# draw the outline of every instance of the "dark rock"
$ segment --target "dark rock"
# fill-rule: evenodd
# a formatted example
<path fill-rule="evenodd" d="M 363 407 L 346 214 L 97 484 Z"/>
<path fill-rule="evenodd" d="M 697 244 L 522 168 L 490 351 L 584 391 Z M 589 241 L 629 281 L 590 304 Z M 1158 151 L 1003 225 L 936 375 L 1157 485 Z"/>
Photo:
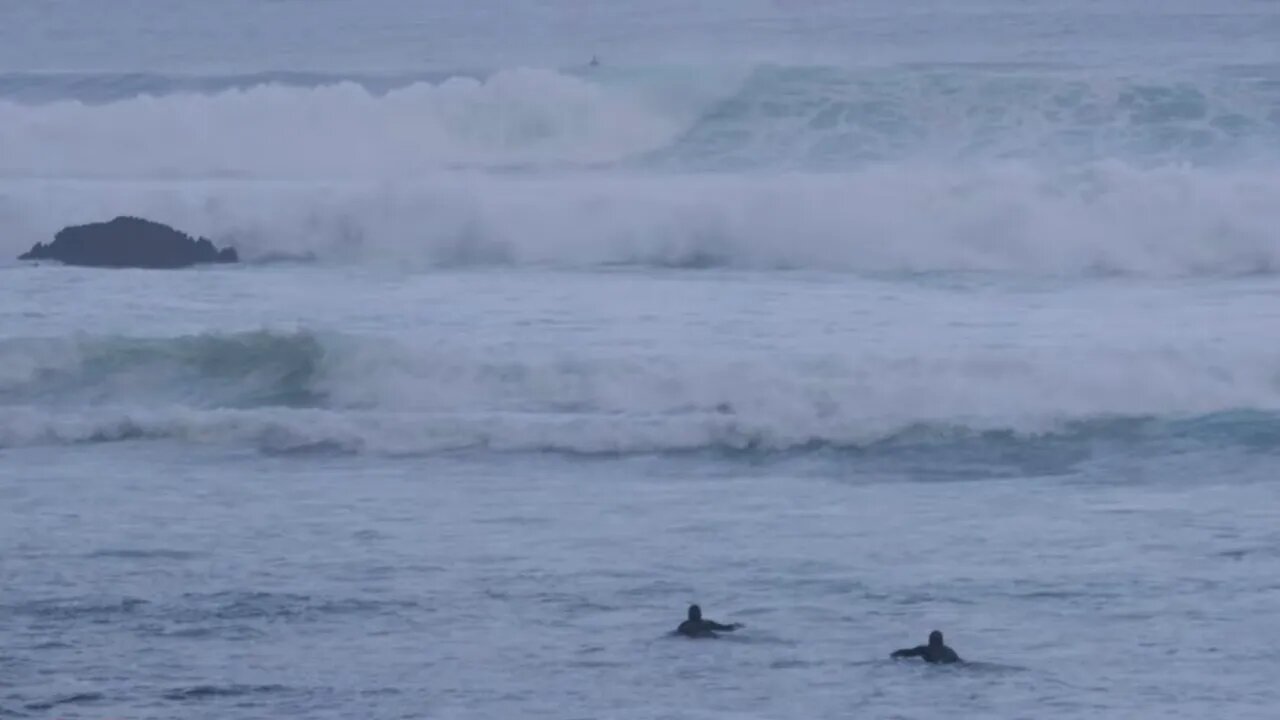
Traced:
<path fill-rule="evenodd" d="M 172 269 L 207 263 L 238 263 L 238 256 L 234 248 L 218 249 L 206 238 L 195 239 L 166 225 L 134 217 L 118 217 L 108 222 L 68 227 L 58 232 L 52 243 L 38 243 L 28 252 L 20 256 L 19 260 L 54 260 L 69 265 L 96 267 Z"/>

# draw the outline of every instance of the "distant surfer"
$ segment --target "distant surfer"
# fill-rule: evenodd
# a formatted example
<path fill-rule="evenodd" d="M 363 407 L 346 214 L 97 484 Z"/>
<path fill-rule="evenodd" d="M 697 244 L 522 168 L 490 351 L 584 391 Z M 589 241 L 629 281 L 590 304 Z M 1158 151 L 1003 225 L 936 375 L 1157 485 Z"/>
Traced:
<path fill-rule="evenodd" d="M 590 67 L 599 67 L 600 63 L 597 56 L 593 55 L 588 65 Z"/>
<path fill-rule="evenodd" d="M 935 630 L 930 633 L 927 645 L 918 646 L 913 648 L 897 650 L 891 654 L 892 658 L 922 657 L 928 663 L 956 663 L 963 662 L 954 650 L 944 644 L 943 635 L 940 631 Z"/>
<path fill-rule="evenodd" d="M 700 607 L 696 604 L 689 606 L 687 619 L 678 626 L 676 633 L 691 638 L 715 638 L 717 632 L 731 632 L 743 626 L 739 623 L 734 623 L 727 625 L 704 619 Z"/>

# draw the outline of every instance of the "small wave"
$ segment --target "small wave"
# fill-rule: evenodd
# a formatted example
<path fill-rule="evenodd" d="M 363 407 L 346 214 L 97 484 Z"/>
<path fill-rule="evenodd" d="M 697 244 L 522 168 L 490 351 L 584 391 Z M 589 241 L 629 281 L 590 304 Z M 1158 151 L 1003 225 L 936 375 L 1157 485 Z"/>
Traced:
<path fill-rule="evenodd" d="M 400 457 L 479 453 L 542 453 L 584 457 L 711 455 L 721 459 L 749 461 L 782 460 L 815 455 L 843 455 L 869 462 L 895 459 L 897 467 L 945 467 L 948 475 L 959 478 L 991 475 L 994 467 L 1005 467 L 1019 474 L 1064 474 L 1108 445 L 1158 448 L 1197 444 L 1269 452 L 1280 448 L 1280 416 L 1263 413 L 1242 413 L 1250 418 L 1224 422 L 1213 416 L 1187 418 L 1115 417 L 1005 425 L 991 420 L 969 424 L 911 422 L 904 426 L 869 422 L 860 427 L 842 423 L 823 429 L 799 429 L 776 423 L 758 425 L 716 417 L 624 418 L 601 416 L 518 418 L 501 414 L 457 416 L 312 410 L 308 411 L 217 411 L 151 412 L 148 419 L 130 419 L 152 440 L 245 445 L 273 455 L 342 454 Z M 82 414 L 69 421 L 45 420 L 43 425 L 26 422 L 18 429 L 0 427 L 0 446 L 12 447 L 110 442 L 119 439 Z M 109 428 L 120 425 L 118 418 L 99 421 Z"/>
<path fill-rule="evenodd" d="M 242 333 L 193 335 L 175 338 L 138 338 L 78 336 L 55 338 L 14 338 L 0 340 L 0 402 L 12 404 L 36 401 L 54 404 L 129 397 L 148 397 L 153 401 L 164 401 L 155 391 L 166 388 L 172 401 L 191 401 L 194 388 L 208 393 L 194 404 L 236 407 L 274 405 L 299 407 L 317 404 L 321 399 L 311 384 L 324 353 L 320 340 L 313 334 L 263 331 Z M 118 425 L 98 428 L 99 440 L 141 439 L 153 434 L 147 427 L 124 419 Z"/>
<path fill-rule="evenodd" d="M 162 638 L 177 638 L 191 640 L 217 639 L 234 642 L 258 641 L 267 636 L 266 631 L 245 624 L 214 621 L 200 621 L 188 620 L 175 627 L 165 623 L 153 623 L 145 624 L 137 628 L 138 632 Z"/>
<path fill-rule="evenodd" d="M 290 689 L 282 685 L 257 685 L 232 684 L 228 685 L 200 685 L 176 689 L 164 692 L 162 698 L 175 701 L 196 701 L 216 698 L 239 697 L 251 695 L 268 694 L 286 692 Z"/>
<path fill-rule="evenodd" d="M 440 84 L 452 78 L 484 79 L 486 74 L 474 71 L 378 73 L 337 73 L 306 71 L 264 71 L 238 74 L 183 74 L 132 72 L 0 72 L 0 98 L 30 104 L 42 104 L 70 100 L 96 105 L 125 101 L 143 96 L 162 97 L 177 95 L 216 95 L 234 91 L 242 92 L 265 86 L 301 89 L 314 89 L 346 84 L 357 85 L 374 96 L 384 96 L 389 92 L 421 84 Z"/>
<path fill-rule="evenodd" d="M 285 593 L 257 592 L 225 592 L 209 594 L 191 594 L 183 596 L 184 606 L 191 607 L 196 614 L 204 615 L 221 620 L 240 620 L 258 618 L 284 618 L 297 617 L 306 613 L 311 601 L 310 596 Z"/>
<path fill-rule="evenodd" d="M 88 558 L 136 560 L 169 560 L 182 561 L 201 557 L 203 553 L 176 550 L 158 549 L 104 549 L 94 551 L 88 554 Z"/>
<path fill-rule="evenodd" d="M 182 596 L 179 603 L 165 609 L 161 614 L 166 619 L 189 623 L 201 623 L 212 620 L 221 622 L 266 619 L 303 621 L 326 615 L 371 615 L 413 606 L 412 603 L 337 597 L 315 597 L 303 594 L 257 591 L 227 591 L 211 593 L 189 593 Z"/>
<path fill-rule="evenodd" d="M 87 617 L 132 615 L 140 612 L 148 605 L 148 601 L 138 598 L 127 597 L 118 599 L 107 599 L 82 597 L 56 598 L 24 602 L 10 607 L 9 612 L 52 619 L 76 619 Z"/>
<path fill-rule="evenodd" d="M 24 708 L 34 711 L 48 711 L 60 706 L 69 705 L 91 704 L 103 700 L 105 696 L 101 693 L 93 692 L 82 692 L 26 704 Z"/>

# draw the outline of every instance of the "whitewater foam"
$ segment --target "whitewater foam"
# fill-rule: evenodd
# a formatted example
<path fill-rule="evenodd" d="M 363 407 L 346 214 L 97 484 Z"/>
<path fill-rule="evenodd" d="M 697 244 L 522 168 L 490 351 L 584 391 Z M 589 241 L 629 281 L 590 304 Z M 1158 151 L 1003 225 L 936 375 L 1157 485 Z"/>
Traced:
<path fill-rule="evenodd" d="M 1114 431 L 1112 418 L 1174 420 L 1248 411 L 1260 413 L 1265 425 L 1280 408 L 1279 353 L 1260 348 L 1246 355 L 1238 348 L 1096 347 L 999 349 L 903 356 L 862 349 L 847 355 L 800 351 L 786 358 L 749 354 L 743 356 L 527 353 L 515 358 L 447 345 L 414 345 L 353 337 L 259 332 L 169 339 L 9 340 L 0 344 L 6 374 L 1 390 L 0 446 L 150 439 L 241 443 L 275 451 L 324 448 L 353 452 L 417 454 L 476 449 L 591 453 L 678 452 L 712 449 L 774 452 L 817 447 L 858 447 L 906 438 L 919 445 L 1004 431 L 1025 436 L 1065 433 L 1076 438 Z"/>
<path fill-rule="evenodd" d="M 563 74 L 532 69 L 504 71 L 484 80 L 457 76 L 436 84 L 418 83 L 377 95 L 352 82 L 308 88 L 261 85 L 216 93 L 139 97 L 91 106 L 75 100 L 32 105 L 0 101 L 0 175 L 12 177 L 83 177 L 194 179 L 220 177 L 283 179 L 401 177 L 443 167 L 605 162 L 661 145 L 679 129 L 678 121 L 646 106 L 646 98 Z"/>
<path fill-rule="evenodd" d="M 1280 172 L 1179 167 L 1144 169 L 1108 161 L 1065 174 L 1014 162 L 962 167 L 897 164 L 838 174 L 696 175 L 571 174 L 548 177 L 450 176 L 410 183 L 122 183 L 46 182 L 0 183 L 0 221 L 9 231 L 0 244 L 11 258 L 65 225 L 128 212 L 158 220 L 239 248 L 243 257 L 311 256 L 330 263 L 378 263 L 418 269 L 472 264 L 577 267 L 628 264 L 668 267 L 786 268 L 870 272 L 999 271 L 1066 275 L 1108 273 L 1161 276 L 1269 273 L 1280 267 L 1280 208 L 1272 201 L 1280 192 Z"/>
<path fill-rule="evenodd" d="M 613 68 L 584 74 L 519 67 L 477 77 L 467 74 L 420 79 L 278 73 L 229 78 L 0 75 L 0 176 L 200 179 L 214 177 L 307 180 L 404 177 L 446 168 L 545 168 L 612 165 L 681 170 L 790 170 L 845 169 L 883 161 L 951 162 L 1016 158 L 1063 164 L 1114 158 L 1144 165 L 1174 162 L 1245 164 L 1261 156 L 1273 161 L 1280 124 L 1275 68 L 1250 73 L 1207 71 L 1185 76 L 1099 75 L 1047 68 L 1004 68 L 962 65 L 876 68 L 765 66 L 750 68 Z M 22 100 L 28 93 L 55 93 L 62 87 L 69 96 L 41 101 Z M 86 103 L 106 91 L 120 93 L 112 101 Z"/>
<path fill-rule="evenodd" d="M 326 76 L 199 92 L 184 88 L 93 105 L 75 99 L 36 103 L 0 100 L 0 245 L 11 257 L 69 224 L 128 214 L 150 217 L 238 247 L 246 257 L 314 257 L 324 263 L 375 263 L 422 268 L 468 264 L 777 268 L 886 272 L 993 270 L 1053 274 L 1108 273 L 1183 275 L 1273 272 L 1280 258 L 1276 140 L 1280 135 L 1274 68 L 1168 77 L 1082 75 L 1065 69 L 922 66 L 871 69 L 767 66 L 699 75 L 686 68 L 622 68 L 578 74 L 532 69 L 507 70 L 480 78 L 456 76 L 379 89 Z"/>

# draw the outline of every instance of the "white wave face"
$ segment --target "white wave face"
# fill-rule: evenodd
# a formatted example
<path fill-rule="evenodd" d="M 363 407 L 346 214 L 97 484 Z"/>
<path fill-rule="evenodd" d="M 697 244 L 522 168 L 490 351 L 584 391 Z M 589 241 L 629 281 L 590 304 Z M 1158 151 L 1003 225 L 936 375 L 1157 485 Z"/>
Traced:
<path fill-rule="evenodd" d="M 96 76 L 45 79 L 38 75 L 1 76 L 0 82 L 0 176 L 45 178 L 182 179 L 229 178 L 285 180 L 402 179 L 445 169 L 552 169 L 588 166 L 675 170 L 842 170 L 877 162 L 952 163 L 1016 159 L 1063 165 L 1112 159 L 1144 166 L 1185 162 L 1238 165 L 1278 159 L 1280 71 L 1272 67 L 1210 69 L 1187 75 L 1104 75 L 1031 67 L 999 70 L 972 66 L 853 68 L 810 66 L 664 67 L 601 69 L 576 74 L 531 68 L 507 69 L 485 77 L 387 80 L 336 75 L 227 78 Z M 132 88 L 138 93 L 92 103 L 100 86 Z M 22 100 L 29 91 L 45 99 Z"/>
<path fill-rule="evenodd" d="M 550 71 L 516 68 L 482 80 L 459 76 L 436 84 L 421 82 L 377 95 L 350 81 L 315 87 L 292 87 L 268 84 L 207 94 L 146 95 L 93 106 L 73 99 L 34 105 L 0 101 L 0 176 L 31 177 L 198 179 L 216 177 L 283 179 L 402 177 L 453 166 L 605 163 L 663 146 L 692 119 L 672 105 L 686 89 L 675 87 L 665 99 L 633 88 L 629 91 Z"/>
<path fill-rule="evenodd" d="M 271 83 L 200 93 L 186 89 L 89 105 L 73 99 L 31 104 L 0 99 L 0 250 L 12 257 L 68 225 L 130 214 L 152 218 L 236 247 L 244 257 L 303 256 L 334 263 L 378 263 L 419 269 L 462 264 L 783 268 L 884 272 L 995 270 L 1026 273 L 1173 275 L 1267 273 L 1280 266 L 1280 174 L 1274 69 L 1222 71 L 1181 78 L 1086 77 L 1030 68 L 1000 72 L 961 67 L 852 70 L 816 67 L 765 67 L 701 73 L 688 68 L 602 70 L 578 75 L 533 69 L 502 71 L 482 80 L 458 77 L 379 90 L 332 78 L 312 87 Z"/>
<path fill-rule="evenodd" d="M 630 264 L 670 267 L 788 268 L 862 272 L 1001 271 L 1047 274 L 1114 273 L 1157 276 L 1268 273 L 1280 267 L 1280 171 L 1179 168 L 1141 169 L 1111 161 L 1065 176 L 1016 162 L 967 168 L 894 165 L 836 174 L 686 175 L 665 177 L 587 174 L 540 177 L 453 176 L 409 184 L 147 183 L 0 183 L 0 222 L 8 231 L 0 245 L 11 257 L 52 236 L 61 226 L 129 213 L 152 218 L 239 248 L 247 259 L 280 254 L 312 256 L 326 262 L 386 264 L 420 269 L 463 264 L 538 265 L 573 267 Z"/>
<path fill-rule="evenodd" d="M 808 352 L 782 357 L 763 355 L 528 353 L 506 358 L 484 351 L 344 337 L 322 339 L 312 334 L 251 333 L 167 339 L 10 340 L 0 346 L 6 372 L 0 379 L 0 446 L 166 438 L 195 442 L 244 443 L 278 452 L 322 448 L 355 452 L 419 454 L 464 450 L 660 453 L 711 450 L 785 451 L 810 447 L 857 447 L 904 440 L 927 443 L 998 430 L 1024 437 L 1059 433 L 1090 437 L 1113 418 L 1185 419 L 1245 411 L 1268 413 L 1280 410 L 1279 354 L 1270 348 L 1232 346 L 1024 348 L 950 352 L 920 348 L 907 355 L 866 348 L 843 354 Z"/>
<path fill-rule="evenodd" d="M 833 170 L 886 161 L 1042 160 L 1058 165 L 1111 158 L 1136 163 L 1247 163 L 1255 159 L 1277 160 L 1276 68 L 1206 70 L 1192 76 L 1101 76 L 1035 68 L 996 70 L 967 67 L 884 68 L 770 67 L 755 68 L 626 68 L 575 74 L 533 68 L 507 69 L 484 78 L 410 79 L 386 87 L 370 78 L 316 77 L 245 78 L 209 79 L 164 76 L 43 79 L 39 76 L 13 76 L 0 85 L 0 177 L 118 178 L 399 179 L 450 168 L 626 167 L 716 170 Z M 139 83 L 138 94 L 87 104 L 77 94 Z M 19 100 L 30 91 L 53 95 L 37 102 Z"/>

